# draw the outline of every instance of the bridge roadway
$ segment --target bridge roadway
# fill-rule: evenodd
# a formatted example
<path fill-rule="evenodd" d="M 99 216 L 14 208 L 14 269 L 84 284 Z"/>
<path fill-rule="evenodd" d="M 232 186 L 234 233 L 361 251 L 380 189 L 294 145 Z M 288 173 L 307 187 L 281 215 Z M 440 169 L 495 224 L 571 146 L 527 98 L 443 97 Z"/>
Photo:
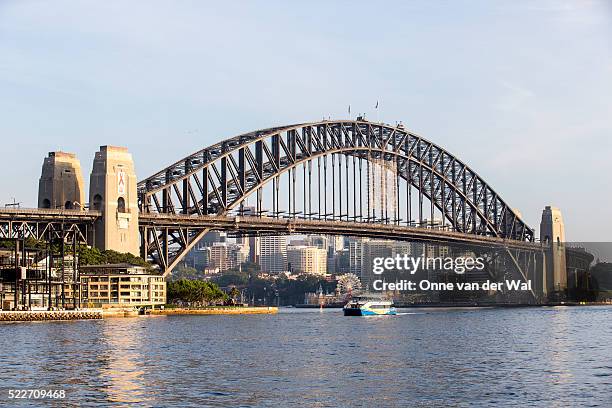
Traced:
<path fill-rule="evenodd" d="M 64 221 L 68 222 L 89 221 L 93 221 L 102 215 L 100 211 L 84 211 L 76 209 L 51 209 L 29 208 L 0 208 L 0 221 L 27 221 L 31 222 L 36 221 Z"/>
<path fill-rule="evenodd" d="M 30 237 L 43 240 L 52 237 L 66 237 L 66 233 L 76 233 L 78 241 L 87 242 L 88 231 L 93 230 L 93 224 L 96 219 L 102 215 L 97 211 L 89 211 L 58 209 L 40 209 L 18 208 L 0 208 L 0 239 L 10 239 Z"/>
<path fill-rule="evenodd" d="M 277 218 L 273 217 L 208 215 L 204 216 L 174 215 L 151 213 L 140 213 L 139 218 L 139 226 L 150 228 L 192 228 L 218 230 L 255 235 L 320 234 L 356 236 L 374 238 L 426 242 L 434 242 L 454 244 L 466 244 L 484 247 L 495 247 L 531 250 L 543 250 L 541 243 L 505 239 L 480 235 L 466 234 L 443 229 L 404 226 L 392 224 L 384 224 L 331 220 L 313 220 L 298 218 Z M 56 209 L 0 208 L 0 238 L 14 238 L 19 231 L 24 231 L 33 236 L 39 237 L 41 231 L 45 229 L 45 224 L 59 224 L 92 224 L 102 214 L 97 211 L 89 211 Z"/>
<path fill-rule="evenodd" d="M 544 249 L 539 242 L 531 242 L 505 239 L 493 237 L 461 233 L 442 229 L 403 226 L 399 225 L 330 220 L 313 220 L 298 218 L 284 218 L 249 216 L 223 216 L 211 215 L 205 216 L 171 215 L 152 213 L 142 213 L 139 217 L 139 225 L 150 228 L 192 228 L 218 230 L 241 233 L 249 235 L 323 234 L 367 237 L 371 238 L 456 244 L 466 244 L 489 248 L 493 247 L 532 250 L 540 251 Z"/>

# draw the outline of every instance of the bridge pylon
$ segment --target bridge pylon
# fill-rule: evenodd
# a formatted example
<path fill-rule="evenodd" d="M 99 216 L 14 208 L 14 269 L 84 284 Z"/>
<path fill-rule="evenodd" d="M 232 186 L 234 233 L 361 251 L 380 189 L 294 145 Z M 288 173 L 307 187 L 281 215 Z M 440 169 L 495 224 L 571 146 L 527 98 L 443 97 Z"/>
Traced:
<path fill-rule="evenodd" d="M 137 191 L 137 181 L 132 156 L 125 147 L 107 146 L 101 146 L 99 151 L 95 155 L 90 181 L 89 201 L 90 209 L 99 211 L 103 214 L 95 223 L 95 229 L 93 245 L 102 250 L 114 250 L 120 252 L 128 252 L 137 256 L 140 255 L 139 244 L 139 213 Z"/>
<path fill-rule="evenodd" d="M 44 160 L 41 175 L 39 182 L 38 199 L 38 207 L 49 209 L 80 209 L 84 208 L 85 193 L 82 173 L 79 159 L 72 153 L 57 151 L 55 152 L 49 152 L 48 156 Z"/>
<path fill-rule="evenodd" d="M 540 225 L 540 241 L 547 247 L 544 265 L 545 282 L 544 291 L 552 301 L 555 297 L 563 296 L 567 289 L 567 275 L 565 245 L 564 223 L 560 209 L 552 206 L 546 206 L 542 213 L 542 217 Z"/>

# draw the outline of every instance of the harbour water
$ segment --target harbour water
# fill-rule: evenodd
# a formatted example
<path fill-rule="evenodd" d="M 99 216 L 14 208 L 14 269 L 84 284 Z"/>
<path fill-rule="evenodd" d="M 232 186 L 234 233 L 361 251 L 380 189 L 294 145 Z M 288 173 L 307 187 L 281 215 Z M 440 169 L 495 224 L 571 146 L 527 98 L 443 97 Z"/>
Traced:
<path fill-rule="evenodd" d="M 0 405 L 108 406 L 245 407 L 290 407 L 521 406 L 606 406 L 612 399 L 612 307 L 560 307 L 556 308 L 478 309 L 404 309 L 399 317 L 344 317 L 341 310 L 283 309 L 276 315 L 226 316 L 153 316 L 83 321 L 0 323 Z M 62 400 L 8 400 L 9 389 L 42 389 L 65 390 L 66 398 Z"/>

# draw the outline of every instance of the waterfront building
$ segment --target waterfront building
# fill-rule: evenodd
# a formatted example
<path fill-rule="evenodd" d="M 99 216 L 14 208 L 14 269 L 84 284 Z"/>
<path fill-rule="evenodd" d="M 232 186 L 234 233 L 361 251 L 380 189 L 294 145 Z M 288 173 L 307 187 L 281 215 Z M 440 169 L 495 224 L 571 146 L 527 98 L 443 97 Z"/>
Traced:
<path fill-rule="evenodd" d="M 323 305 L 328 305 L 332 304 L 337 303 L 342 300 L 340 297 L 333 293 L 324 293 L 321 284 L 316 292 L 306 292 L 304 295 L 304 305 L 316 306 Z"/>
<path fill-rule="evenodd" d="M 101 265 L 82 266 L 80 270 L 81 292 L 81 306 L 98 307 L 137 307 L 163 305 L 166 301 L 166 282 L 161 274 L 150 271 L 143 267 L 126 264 L 107 264 Z"/>
<path fill-rule="evenodd" d="M 74 285 L 74 259 L 72 255 L 65 255 L 63 259 L 59 256 L 55 255 L 50 266 L 48 257 L 44 252 L 36 250 L 26 250 L 25 254 L 20 251 L 0 249 L 0 306 L 2 310 L 46 310 L 49 306 L 49 298 L 51 298 L 51 307 L 72 307 L 74 300 L 70 292 L 66 292 L 63 288 Z"/>

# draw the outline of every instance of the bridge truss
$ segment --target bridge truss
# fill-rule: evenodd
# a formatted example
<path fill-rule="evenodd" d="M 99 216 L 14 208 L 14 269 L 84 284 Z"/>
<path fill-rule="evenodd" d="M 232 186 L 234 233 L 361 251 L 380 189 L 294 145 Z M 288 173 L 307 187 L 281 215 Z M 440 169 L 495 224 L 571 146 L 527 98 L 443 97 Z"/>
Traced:
<path fill-rule="evenodd" d="M 42 241 L 69 240 L 84 244 L 91 244 L 94 221 L 101 216 L 101 212 L 93 211 L 68 210 L 26 209 L 6 209 L 0 209 L 0 239 L 24 239 L 31 238 Z"/>
<path fill-rule="evenodd" d="M 460 236 L 483 242 L 494 239 L 507 246 L 517 246 L 534 242 L 534 232 L 478 174 L 458 158 L 439 146 L 399 126 L 394 126 L 358 120 L 354 121 L 326 121 L 265 129 L 236 136 L 199 151 L 140 182 L 138 188 L 141 223 L 142 256 L 156 259 L 163 271 L 170 271 L 180 260 L 214 225 L 215 217 L 237 215 L 264 218 L 264 224 L 277 225 L 274 220 L 288 219 L 319 224 L 317 231 L 329 233 L 342 228 L 345 235 L 361 235 L 372 229 L 383 229 L 389 235 L 403 226 L 414 239 L 419 228 L 432 238 L 437 230 L 443 240 L 453 240 Z M 161 222 L 157 215 L 174 218 L 174 222 Z"/>

